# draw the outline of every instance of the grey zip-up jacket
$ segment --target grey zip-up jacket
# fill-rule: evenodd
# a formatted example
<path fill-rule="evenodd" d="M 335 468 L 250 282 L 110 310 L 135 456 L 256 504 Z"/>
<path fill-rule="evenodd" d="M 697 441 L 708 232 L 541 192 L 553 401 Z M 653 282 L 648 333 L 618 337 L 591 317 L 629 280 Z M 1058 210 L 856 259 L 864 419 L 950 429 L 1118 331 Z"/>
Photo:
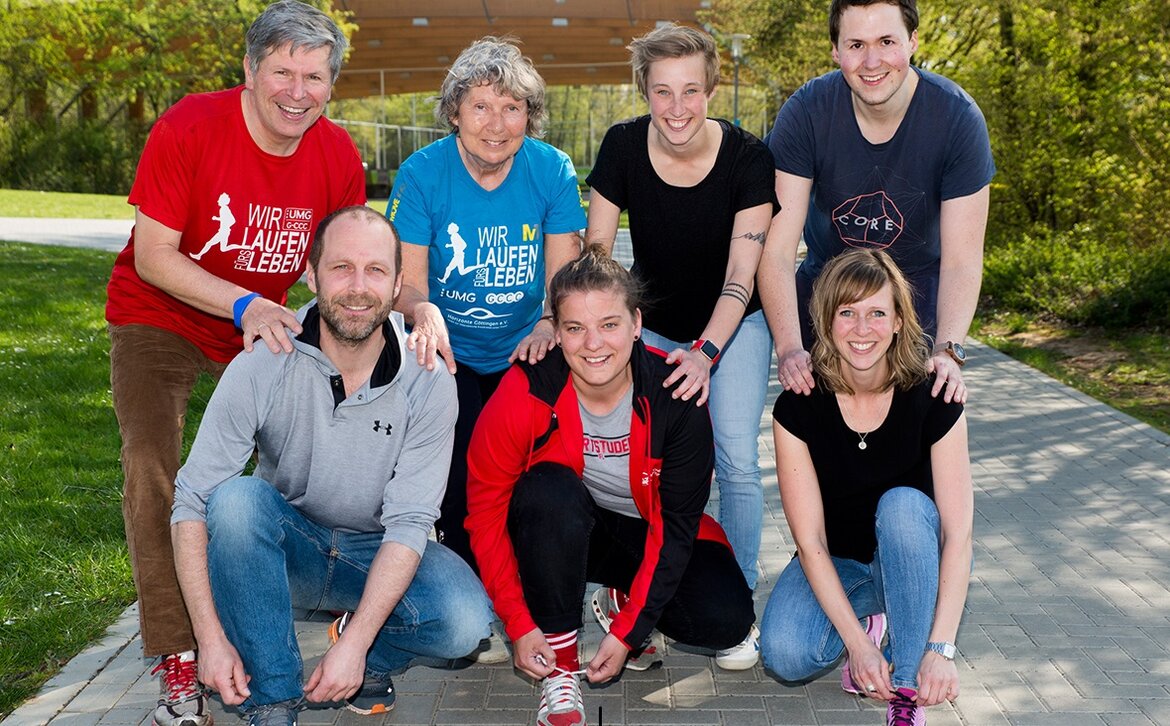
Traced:
<path fill-rule="evenodd" d="M 349 532 L 383 532 L 383 542 L 399 542 L 422 555 L 444 494 L 452 449 L 457 407 L 455 380 L 442 364 L 430 372 L 405 354 L 402 316 L 395 312 L 382 327 L 387 343 L 369 381 L 346 399 L 341 376 L 319 347 L 321 318 L 314 301 L 300 311 L 304 331 L 294 339 L 294 353 L 271 353 L 264 344 L 239 354 L 226 369 L 209 402 L 187 461 L 178 473 L 171 522 L 205 521 L 206 503 L 217 486 L 243 474 L 255 448 L 259 459 L 253 474 L 272 484 L 297 511 L 322 526 Z"/>

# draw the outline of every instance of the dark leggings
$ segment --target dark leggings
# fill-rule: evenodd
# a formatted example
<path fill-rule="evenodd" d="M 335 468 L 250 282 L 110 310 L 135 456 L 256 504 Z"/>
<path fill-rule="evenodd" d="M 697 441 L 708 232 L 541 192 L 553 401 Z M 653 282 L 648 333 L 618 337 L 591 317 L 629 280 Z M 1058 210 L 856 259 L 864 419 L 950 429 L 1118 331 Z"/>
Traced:
<path fill-rule="evenodd" d="M 459 409 L 454 435 L 454 443 L 446 491 L 435 527 L 438 540 L 465 560 L 478 575 L 478 567 L 470 546 L 469 536 L 464 525 L 467 515 L 467 455 L 474 426 L 485 404 L 499 384 L 506 370 L 490 374 L 480 374 L 463 364 L 459 364 L 455 376 Z"/>
<path fill-rule="evenodd" d="M 517 561 L 525 600 L 535 622 L 544 633 L 567 632 L 582 627 L 582 603 L 587 581 L 628 591 L 642 560 L 648 528 L 646 520 L 624 516 L 598 507 L 582 482 L 569 467 L 544 462 L 534 466 L 517 481 L 511 499 L 507 523 Z M 677 641 L 715 650 L 733 647 L 745 638 L 755 618 L 751 593 L 729 547 L 719 542 L 698 539 L 675 594 L 659 618 L 657 630 Z"/>

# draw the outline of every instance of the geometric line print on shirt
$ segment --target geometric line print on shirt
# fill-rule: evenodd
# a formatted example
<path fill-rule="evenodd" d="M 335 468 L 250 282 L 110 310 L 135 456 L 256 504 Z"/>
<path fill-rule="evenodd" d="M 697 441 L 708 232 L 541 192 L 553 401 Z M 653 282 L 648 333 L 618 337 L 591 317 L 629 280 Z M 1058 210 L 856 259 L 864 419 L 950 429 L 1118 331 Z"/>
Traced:
<path fill-rule="evenodd" d="M 832 216 L 833 222 L 841 239 L 849 246 L 866 249 L 884 249 L 892 245 L 901 235 L 904 229 L 904 219 L 893 200 L 882 190 L 848 199 L 834 210 Z"/>
<path fill-rule="evenodd" d="M 834 229 L 842 243 L 848 246 L 871 249 L 886 249 L 898 241 L 898 248 L 904 250 L 917 248 L 924 244 L 927 230 L 919 227 L 927 223 L 923 215 L 925 192 L 909 179 L 886 167 L 875 165 L 863 171 L 844 175 L 829 182 L 824 201 L 847 200 L 838 204 L 830 216 Z"/>

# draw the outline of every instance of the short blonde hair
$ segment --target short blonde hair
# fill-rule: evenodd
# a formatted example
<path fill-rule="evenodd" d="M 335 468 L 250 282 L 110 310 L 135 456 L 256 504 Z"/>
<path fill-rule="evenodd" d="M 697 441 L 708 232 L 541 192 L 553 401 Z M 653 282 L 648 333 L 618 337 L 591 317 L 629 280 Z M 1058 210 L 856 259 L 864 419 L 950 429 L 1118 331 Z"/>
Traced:
<path fill-rule="evenodd" d="M 929 355 L 929 347 L 913 306 L 913 292 L 910 284 L 889 255 L 885 251 L 856 249 L 839 255 L 826 265 L 814 284 L 810 310 L 816 335 L 812 351 L 813 368 L 823 384 L 829 391 L 852 394 L 852 390 L 841 373 L 841 354 L 832 338 L 833 321 L 840 307 L 860 301 L 876 293 L 888 283 L 891 288 L 895 314 L 901 319 L 902 327 L 886 353 L 890 376 L 883 390 L 893 387 L 905 391 L 927 377 L 926 361 Z"/>
<path fill-rule="evenodd" d="M 547 116 L 545 83 L 529 58 L 523 56 L 514 39 L 485 36 L 462 51 L 448 70 L 436 100 L 435 113 L 437 121 L 456 131 L 458 126 L 451 120 L 458 117 L 459 107 L 473 86 L 489 85 L 499 94 L 525 101 L 527 105 L 527 134 L 536 138 L 542 137 Z"/>
<path fill-rule="evenodd" d="M 648 97 L 647 79 L 651 64 L 656 61 L 673 58 L 682 58 L 694 55 L 701 55 L 705 62 L 706 92 L 710 93 L 720 81 L 720 59 L 714 39 L 708 34 L 692 27 L 668 23 L 634 40 L 627 48 L 631 53 L 631 63 L 638 90 L 644 97 Z"/>

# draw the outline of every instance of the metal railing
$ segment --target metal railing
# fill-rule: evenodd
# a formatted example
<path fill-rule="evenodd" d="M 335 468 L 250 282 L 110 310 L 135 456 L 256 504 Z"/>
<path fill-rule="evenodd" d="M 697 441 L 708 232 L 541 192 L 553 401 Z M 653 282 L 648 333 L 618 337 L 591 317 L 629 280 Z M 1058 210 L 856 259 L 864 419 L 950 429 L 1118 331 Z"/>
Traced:
<path fill-rule="evenodd" d="M 448 134 L 448 130 L 431 127 L 422 127 L 340 119 L 331 119 L 349 132 L 369 169 L 386 170 L 397 169 L 406 158 L 415 151 Z"/>

